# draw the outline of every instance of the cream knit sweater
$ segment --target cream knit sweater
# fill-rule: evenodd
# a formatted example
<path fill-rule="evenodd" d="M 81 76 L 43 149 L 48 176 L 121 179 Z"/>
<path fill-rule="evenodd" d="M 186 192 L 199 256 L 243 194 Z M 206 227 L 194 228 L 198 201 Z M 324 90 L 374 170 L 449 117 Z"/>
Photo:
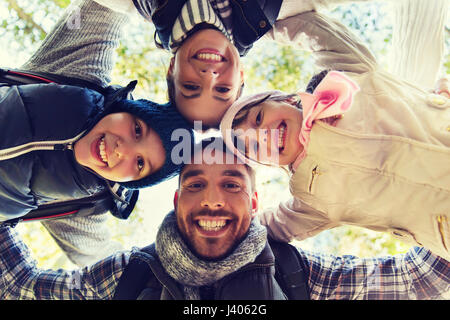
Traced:
<path fill-rule="evenodd" d="M 421 86 L 429 89 L 433 88 L 439 76 L 445 76 L 439 72 L 443 63 L 445 48 L 445 23 L 449 24 L 449 17 L 450 1 L 446 0 L 400 0 L 394 2 L 393 9 L 393 16 L 395 20 L 393 31 L 393 46 L 391 50 L 392 59 L 390 68 L 392 73 Z"/>
<path fill-rule="evenodd" d="M 283 0 L 279 15 L 278 20 L 310 10 L 331 9 L 346 3 L 381 2 L 389 3 L 393 29 L 392 46 L 390 50 L 391 59 L 390 72 L 409 81 L 426 88 L 433 88 L 439 76 L 444 76 L 440 73 L 445 51 L 445 23 L 450 24 L 450 16 L 449 12 L 450 6 L 450 1 L 446 0 L 342 0 Z"/>

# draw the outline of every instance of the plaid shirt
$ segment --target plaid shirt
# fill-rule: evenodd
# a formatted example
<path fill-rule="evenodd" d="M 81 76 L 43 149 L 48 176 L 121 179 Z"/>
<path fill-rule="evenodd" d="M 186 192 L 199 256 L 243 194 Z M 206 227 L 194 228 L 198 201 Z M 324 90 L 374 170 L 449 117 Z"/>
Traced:
<path fill-rule="evenodd" d="M 439 298 L 450 291 L 450 262 L 433 255 L 427 249 L 415 247 L 406 254 L 381 258 L 370 258 L 362 259 L 351 256 L 338 257 L 330 255 L 307 252 L 299 249 L 308 277 L 311 299 L 428 299 Z M 0 227 L 0 300 L 7 299 L 112 299 L 121 275 L 129 260 L 130 255 L 137 250 L 120 252 L 89 267 L 73 271 L 59 270 L 55 271 L 38 269 L 25 244 L 21 241 L 16 232 L 8 227 Z"/>

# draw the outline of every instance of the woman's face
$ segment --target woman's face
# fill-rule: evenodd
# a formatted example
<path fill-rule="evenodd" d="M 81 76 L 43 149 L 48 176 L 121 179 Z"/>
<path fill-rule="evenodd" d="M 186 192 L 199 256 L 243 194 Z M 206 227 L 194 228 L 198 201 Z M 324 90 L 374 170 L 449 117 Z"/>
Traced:
<path fill-rule="evenodd" d="M 124 182 L 138 180 L 151 174 L 162 168 L 166 158 L 165 150 L 159 135 L 142 120 L 128 113 L 121 112 L 110 114 L 101 119 L 86 135 L 76 142 L 74 148 L 75 158 L 78 163 L 94 171 L 105 179 L 118 182 Z"/>
<path fill-rule="evenodd" d="M 237 98 L 238 94 L 243 83 L 243 70 L 237 48 L 220 32 L 213 29 L 205 29 L 197 32 L 188 38 L 178 50 L 172 59 L 168 74 L 174 79 L 176 105 L 181 114 L 190 121 L 200 120 L 204 124 L 210 126 L 216 126 L 225 112 Z"/>
<path fill-rule="evenodd" d="M 302 121 L 302 111 L 296 107 L 294 102 L 266 100 L 260 104 L 250 109 L 245 121 L 232 129 L 242 129 L 244 132 L 237 132 L 239 138 L 245 145 L 245 151 L 247 157 L 260 162 L 278 165 L 287 165 L 294 162 L 303 149 L 299 139 Z"/>

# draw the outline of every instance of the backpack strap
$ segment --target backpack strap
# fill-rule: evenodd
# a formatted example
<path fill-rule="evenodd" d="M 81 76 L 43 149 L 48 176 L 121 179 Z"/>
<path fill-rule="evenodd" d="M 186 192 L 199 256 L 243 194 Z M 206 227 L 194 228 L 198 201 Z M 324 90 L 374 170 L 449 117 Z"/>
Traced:
<path fill-rule="evenodd" d="M 113 300 L 160 300 L 163 287 L 152 268 L 158 267 L 156 256 L 157 256 L 154 243 L 131 255 L 129 262 L 121 276 L 113 297 Z M 160 265 L 157 269 L 163 268 Z"/>
<path fill-rule="evenodd" d="M 184 296 L 177 283 L 166 272 L 160 262 L 157 255 L 154 243 L 133 254 L 120 279 L 113 298 L 115 300 L 164 300 L 168 299 L 172 300 L 184 300 Z"/>
<path fill-rule="evenodd" d="M 30 222 L 38 220 L 51 220 L 65 218 L 71 216 L 75 216 L 79 217 L 100 214 L 104 213 L 112 209 L 115 205 L 112 196 L 108 190 L 105 190 L 94 195 L 78 199 L 61 201 L 55 201 L 39 205 L 37 209 L 32 210 L 25 215 L 21 217 L 0 222 L 0 225 L 15 227 L 20 222 Z"/>
<path fill-rule="evenodd" d="M 53 83 L 60 84 L 77 86 L 86 88 L 91 89 L 105 95 L 107 89 L 90 81 L 82 79 L 54 74 L 41 72 L 35 72 L 27 70 L 14 69 L 8 68 L 0 68 L 0 83 L 6 83 L 12 85 L 37 84 L 35 83 Z"/>
<path fill-rule="evenodd" d="M 288 297 L 289 300 L 310 300 L 307 281 L 304 270 L 301 264 L 301 258 L 296 248 L 287 243 L 279 242 L 269 238 L 268 240 L 273 253 L 275 257 L 275 262 L 276 270 L 275 277 L 283 290 Z"/>
<path fill-rule="evenodd" d="M 113 297 L 113 300 L 136 300 L 141 296 L 144 291 L 148 294 L 150 285 L 153 287 L 160 283 L 155 283 L 156 280 L 147 262 L 136 258 L 130 260 L 121 276 Z M 160 293 L 162 289 L 161 284 L 159 290 L 154 290 L 155 293 L 154 300 L 159 300 Z"/>

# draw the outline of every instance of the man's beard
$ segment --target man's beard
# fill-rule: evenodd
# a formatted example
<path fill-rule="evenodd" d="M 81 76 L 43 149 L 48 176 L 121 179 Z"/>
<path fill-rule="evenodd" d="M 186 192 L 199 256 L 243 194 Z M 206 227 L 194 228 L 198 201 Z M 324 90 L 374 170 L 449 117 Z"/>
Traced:
<path fill-rule="evenodd" d="M 209 261 L 219 261 L 225 258 L 230 255 L 243 240 L 247 237 L 249 231 L 249 227 L 244 234 L 238 238 L 234 239 L 233 243 L 228 250 L 224 253 L 216 257 L 211 257 L 205 256 L 201 254 L 197 251 L 193 242 L 186 234 L 180 230 L 179 223 L 177 223 L 177 227 L 180 234 L 183 240 L 191 252 L 198 258 L 202 260 Z M 232 222 L 236 220 L 236 215 L 232 212 L 224 210 L 211 210 L 207 208 L 204 208 L 196 213 L 192 213 L 190 219 L 194 226 L 194 218 L 198 216 L 203 216 L 218 217 L 216 216 L 232 218 Z M 220 240 L 212 238 L 207 240 L 207 241 L 212 243 Z M 250 211 L 248 215 L 251 215 Z"/>

